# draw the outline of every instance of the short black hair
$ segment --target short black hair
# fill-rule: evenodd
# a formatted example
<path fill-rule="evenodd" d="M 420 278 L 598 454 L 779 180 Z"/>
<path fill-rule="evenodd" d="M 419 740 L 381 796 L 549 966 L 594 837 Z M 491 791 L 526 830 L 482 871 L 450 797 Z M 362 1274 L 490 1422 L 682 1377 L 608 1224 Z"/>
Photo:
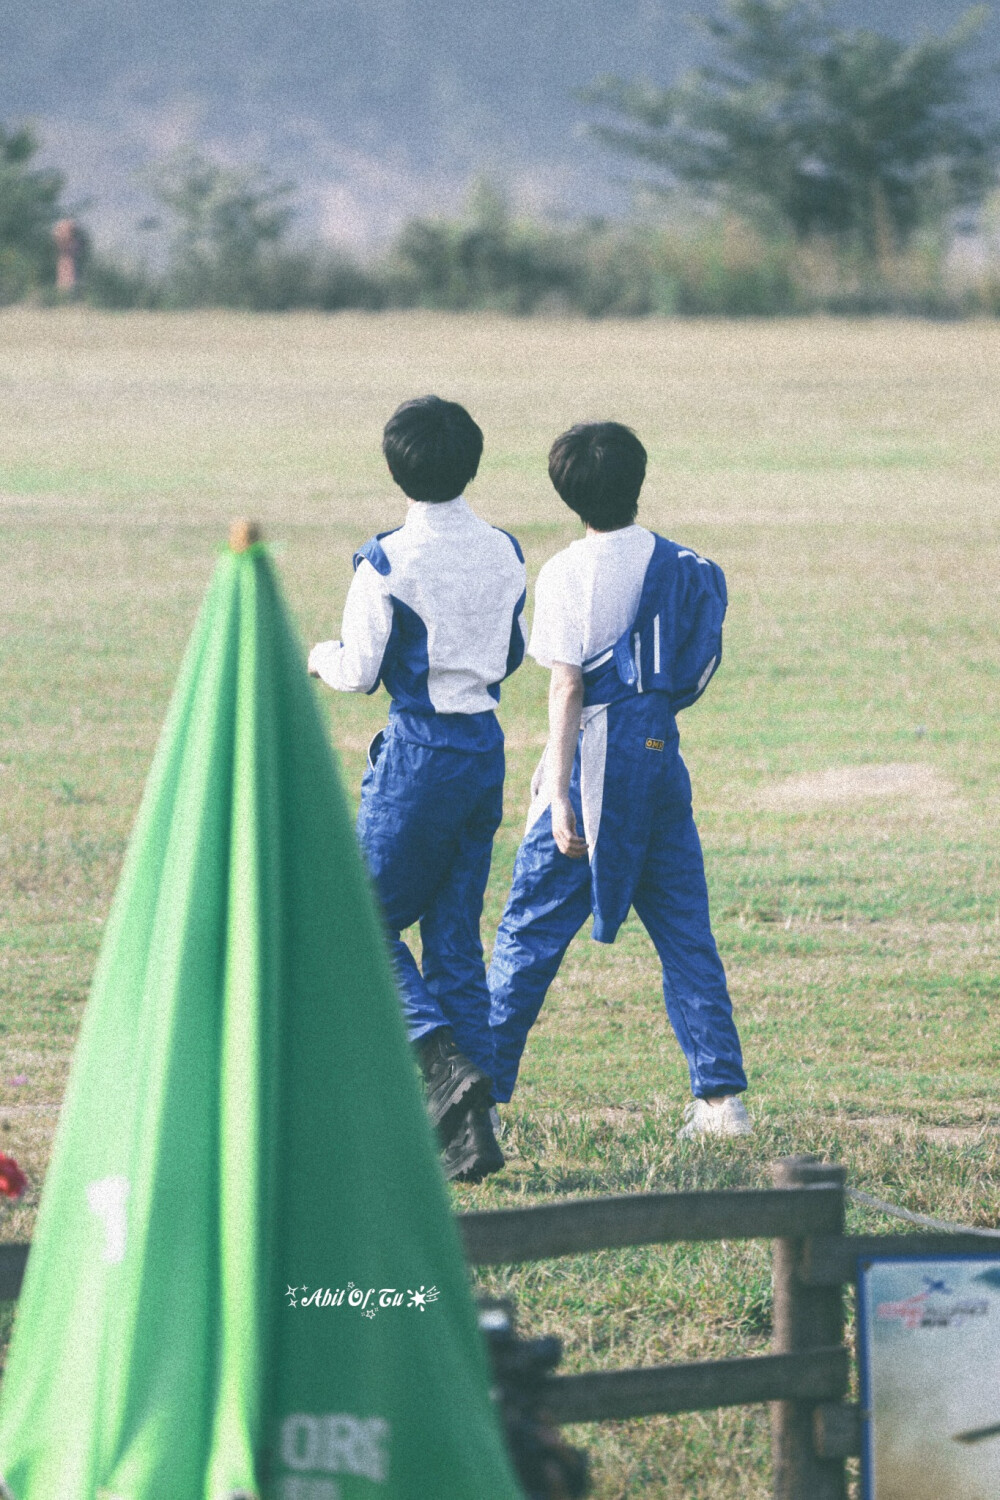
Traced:
<path fill-rule="evenodd" d="M 459 497 L 476 474 L 483 449 L 483 433 L 467 411 L 457 403 L 429 395 L 404 402 L 393 414 L 384 428 L 382 449 L 393 479 L 409 498 L 420 501 L 443 502 Z"/>
<path fill-rule="evenodd" d="M 630 428 L 615 422 L 579 423 L 556 438 L 549 453 L 548 472 L 553 485 L 564 502 L 595 530 L 610 531 L 631 524 L 636 518 L 639 496 L 646 472 L 647 453 L 641 442 Z"/>

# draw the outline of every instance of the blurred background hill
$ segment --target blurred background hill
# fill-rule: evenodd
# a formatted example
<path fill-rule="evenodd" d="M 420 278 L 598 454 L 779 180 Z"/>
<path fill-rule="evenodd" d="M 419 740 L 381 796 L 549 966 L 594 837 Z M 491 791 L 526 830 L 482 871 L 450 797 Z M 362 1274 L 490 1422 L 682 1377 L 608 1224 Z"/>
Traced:
<path fill-rule="evenodd" d="M 705 0 L 692 12 L 688 0 L 500 0 L 474 7 L 462 0 L 165 0 L 155 7 L 128 0 L 81 0 L 69 9 L 50 0 L 0 0 L 0 302 L 81 294 L 104 307 L 233 306 L 260 309 L 420 306 L 527 313 L 763 315 L 813 311 L 906 311 L 941 316 L 1000 311 L 1000 18 L 957 0 Z"/>
<path fill-rule="evenodd" d="M 266 163 L 277 175 L 297 182 L 298 231 L 356 247 L 385 242 L 411 214 L 455 212 L 475 178 L 485 175 L 506 185 L 517 209 L 544 214 L 623 214 L 629 206 L 628 170 L 580 131 L 586 114 L 573 92 L 606 73 L 667 83 L 707 51 L 690 18 L 713 8 L 694 0 L 502 0 L 470 5 L 467 0 L 162 0 L 154 6 L 129 0 L 0 0 L 0 123 L 34 122 L 44 162 L 64 172 L 68 205 L 86 205 L 87 223 L 105 241 L 132 242 L 137 224 L 152 212 L 136 178 L 146 162 L 188 144 L 230 164 Z M 924 29 L 943 31 L 969 9 L 963 0 L 839 0 L 832 10 L 841 22 L 914 38 Z M 984 62 L 1000 57 L 1000 18 L 990 18 L 978 43 Z"/>

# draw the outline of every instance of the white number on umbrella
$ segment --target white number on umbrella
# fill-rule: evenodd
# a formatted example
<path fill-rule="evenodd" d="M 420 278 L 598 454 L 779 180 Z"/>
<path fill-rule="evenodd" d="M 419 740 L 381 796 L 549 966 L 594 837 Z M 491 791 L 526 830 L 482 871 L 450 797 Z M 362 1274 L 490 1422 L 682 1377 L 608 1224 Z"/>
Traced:
<path fill-rule="evenodd" d="M 87 1199 L 90 1209 L 103 1223 L 105 1234 L 103 1258 L 108 1264 L 120 1264 L 124 1258 L 126 1248 L 127 1230 L 126 1206 L 131 1186 L 128 1178 L 121 1176 L 111 1176 L 91 1182 L 87 1188 Z"/>

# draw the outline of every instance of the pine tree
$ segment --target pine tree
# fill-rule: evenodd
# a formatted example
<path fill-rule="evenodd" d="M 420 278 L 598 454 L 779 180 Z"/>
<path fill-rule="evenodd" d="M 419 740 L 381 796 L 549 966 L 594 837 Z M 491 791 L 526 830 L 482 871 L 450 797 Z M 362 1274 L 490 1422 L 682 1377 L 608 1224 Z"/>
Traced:
<path fill-rule="evenodd" d="M 63 176 L 57 170 L 32 167 L 31 163 L 40 145 L 30 127 L 9 130 L 0 125 L 0 303 L 17 300 L 34 286 L 53 278 L 55 258 L 51 227 L 60 215 L 59 199 L 64 185 Z"/>
<path fill-rule="evenodd" d="M 824 0 L 728 0 L 721 15 L 702 23 L 714 45 L 715 59 L 665 88 L 613 78 L 598 81 L 583 97 L 605 113 L 594 132 L 609 147 L 642 160 L 656 169 L 655 187 L 683 187 L 801 237 L 819 234 L 856 245 L 874 259 L 906 241 L 918 224 L 979 203 L 995 179 L 999 137 L 974 104 L 974 77 L 964 58 L 985 17 L 985 10 L 971 11 L 953 31 L 908 43 L 867 30 L 841 31 Z"/>

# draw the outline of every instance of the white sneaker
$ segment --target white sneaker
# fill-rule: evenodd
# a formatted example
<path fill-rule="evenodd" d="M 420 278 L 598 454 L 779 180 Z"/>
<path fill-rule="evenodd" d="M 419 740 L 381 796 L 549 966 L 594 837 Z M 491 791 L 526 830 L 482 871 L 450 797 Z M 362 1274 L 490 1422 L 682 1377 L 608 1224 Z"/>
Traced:
<path fill-rule="evenodd" d="M 707 1135 L 746 1136 L 752 1133 L 753 1126 L 742 1100 L 737 1094 L 716 1099 L 695 1098 L 686 1106 L 684 1114 L 686 1123 L 678 1133 L 678 1139 L 693 1139 Z"/>

